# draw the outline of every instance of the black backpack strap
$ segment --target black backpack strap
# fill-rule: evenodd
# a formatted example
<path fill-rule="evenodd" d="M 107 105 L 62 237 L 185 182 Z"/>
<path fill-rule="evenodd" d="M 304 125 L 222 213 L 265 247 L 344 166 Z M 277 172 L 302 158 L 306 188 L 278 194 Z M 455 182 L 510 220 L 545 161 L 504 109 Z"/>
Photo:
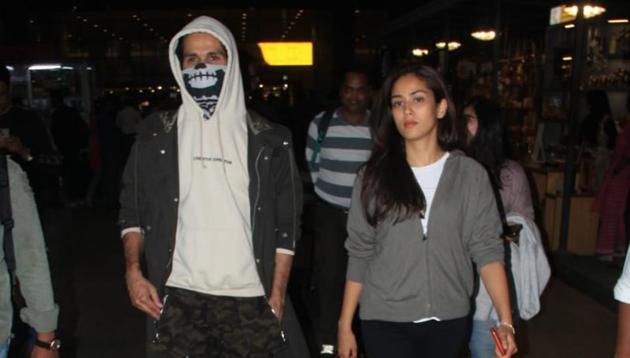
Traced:
<path fill-rule="evenodd" d="M 314 146 L 310 161 L 311 166 L 314 164 L 321 149 L 321 145 L 326 135 L 329 126 L 333 116 L 335 112 L 335 109 L 330 109 L 325 111 L 319 123 L 318 128 L 318 136 Z"/>
<path fill-rule="evenodd" d="M 12 231 L 14 224 L 12 214 L 8 170 L 7 159 L 7 155 L 0 155 L 0 220 L 4 228 L 4 235 L 3 239 L 4 247 L 5 259 L 10 275 L 14 274 L 16 266 L 14 248 L 12 236 Z"/>

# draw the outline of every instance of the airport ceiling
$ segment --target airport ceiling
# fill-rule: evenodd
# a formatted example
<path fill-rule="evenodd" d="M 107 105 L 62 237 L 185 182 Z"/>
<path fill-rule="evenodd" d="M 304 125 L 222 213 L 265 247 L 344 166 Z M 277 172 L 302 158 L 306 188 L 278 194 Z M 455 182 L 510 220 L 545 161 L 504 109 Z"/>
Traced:
<path fill-rule="evenodd" d="M 371 44 L 377 46 L 387 43 L 407 43 L 423 39 L 430 43 L 446 33 L 455 38 L 468 36 L 471 29 L 495 24 L 495 3 L 500 3 L 502 28 L 508 28 L 512 37 L 519 36 L 540 35 L 548 25 L 549 9 L 560 2 L 555 0 L 420 0 L 412 3 L 400 0 L 389 5 L 385 0 L 378 1 L 342 0 L 337 2 L 288 0 L 267 1 L 223 0 L 208 1 L 190 0 L 186 2 L 164 1 L 79 0 L 75 1 L 62 0 L 43 2 L 39 0 L 5 0 L 0 6 L 0 46 L 15 45 L 33 37 L 20 36 L 24 34 L 39 32 L 38 42 L 47 42 L 64 32 L 74 36 L 85 36 L 95 40 L 113 38 L 124 40 L 130 38 L 154 38 L 165 42 L 191 18 L 204 14 L 213 16 L 224 22 L 233 32 L 237 41 L 251 43 L 262 40 L 312 40 L 313 28 L 312 24 L 326 17 L 331 21 L 353 21 L 356 35 L 367 37 Z M 630 10 L 627 0 L 598 1 L 607 7 L 609 13 L 628 17 Z"/>

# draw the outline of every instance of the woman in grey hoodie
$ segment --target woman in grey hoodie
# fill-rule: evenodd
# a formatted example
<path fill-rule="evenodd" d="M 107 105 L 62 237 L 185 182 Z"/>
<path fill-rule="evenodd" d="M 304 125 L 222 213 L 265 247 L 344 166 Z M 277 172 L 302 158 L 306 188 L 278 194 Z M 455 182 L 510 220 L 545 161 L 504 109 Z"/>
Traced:
<path fill-rule="evenodd" d="M 482 166 L 455 149 L 457 141 L 454 108 L 443 81 L 434 69 L 424 66 L 413 66 L 397 70 L 387 77 L 373 112 L 372 125 L 374 148 L 371 157 L 357 177 L 348 218 L 348 238 L 346 242 L 349 258 L 343 306 L 339 322 L 338 344 L 340 357 L 357 357 L 356 341 L 351 328 L 352 318 L 360 301 L 361 308 L 359 313 L 366 351 L 371 358 L 386 357 L 457 357 L 466 340 L 471 297 L 473 290 L 473 261 L 486 286 L 499 316 L 497 356 L 508 357 L 516 352 L 506 276 L 503 264 L 503 246 L 500 238 L 501 224 L 487 172 Z"/>

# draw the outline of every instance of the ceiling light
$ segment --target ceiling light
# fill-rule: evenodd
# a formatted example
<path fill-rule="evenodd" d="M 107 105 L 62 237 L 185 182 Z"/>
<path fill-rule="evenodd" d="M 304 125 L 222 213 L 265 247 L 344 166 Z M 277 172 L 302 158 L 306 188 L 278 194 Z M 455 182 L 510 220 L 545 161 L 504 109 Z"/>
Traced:
<path fill-rule="evenodd" d="M 489 41 L 494 40 L 496 36 L 496 32 L 493 30 L 483 30 L 481 31 L 476 31 L 471 33 L 472 37 L 478 40 L 485 41 Z"/>
<path fill-rule="evenodd" d="M 560 6 L 553 7 L 550 11 L 550 25 L 555 25 L 557 24 L 570 22 L 575 20 L 577 16 L 579 9 L 578 5 L 558 5 Z M 591 5 L 584 5 L 582 8 L 582 13 L 585 19 L 587 19 L 598 16 L 606 12 L 605 8 L 601 6 Z"/>
<path fill-rule="evenodd" d="M 566 24 L 564 27 L 564 28 L 569 29 L 576 27 L 574 26 L 576 25 L 572 23 L 570 24 Z"/>
<path fill-rule="evenodd" d="M 412 54 L 417 57 L 420 57 L 425 56 L 429 54 L 429 50 L 428 49 L 420 48 L 415 48 L 412 50 Z"/>
<path fill-rule="evenodd" d="M 607 11 L 604 7 L 598 6 L 585 5 L 583 8 L 583 14 L 586 19 L 593 17 L 598 16 Z"/>
<path fill-rule="evenodd" d="M 452 51 L 458 49 L 460 46 L 461 48 L 461 43 L 460 43 L 456 41 L 450 41 L 447 46 L 449 51 Z"/>
<path fill-rule="evenodd" d="M 49 70 L 60 69 L 62 65 L 58 64 L 38 64 L 36 65 L 32 65 L 28 67 L 28 70 L 32 71 L 43 70 Z"/>
<path fill-rule="evenodd" d="M 608 23 L 612 24 L 627 23 L 630 21 L 627 19 L 610 19 L 609 18 Z"/>
<path fill-rule="evenodd" d="M 562 59 L 564 61 L 572 61 L 573 57 L 572 59 L 572 56 L 563 56 Z"/>
<path fill-rule="evenodd" d="M 435 43 L 435 47 L 439 49 L 444 49 L 446 47 L 447 43 L 442 41 L 440 42 Z"/>
<path fill-rule="evenodd" d="M 571 16 L 576 17 L 578 12 L 578 6 L 576 5 L 572 5 L 574 6 L 567 6 L 562 9 L 562 11 Z"/>

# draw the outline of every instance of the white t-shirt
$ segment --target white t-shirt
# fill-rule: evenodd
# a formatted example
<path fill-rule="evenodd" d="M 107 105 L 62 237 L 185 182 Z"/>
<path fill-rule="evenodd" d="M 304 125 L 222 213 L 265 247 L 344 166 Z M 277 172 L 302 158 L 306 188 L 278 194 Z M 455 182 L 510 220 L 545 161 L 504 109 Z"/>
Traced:
<path fill-rule="evenodd" d="M 446 160 L 450 154 L 447 151 L 440 159 L 433 163 L 422 167 L 413 167 L 411 168 L 418 183 L 424 194 L 426 202 L 426 211 L 424 216 L 421 220 L 425 235 L 427 232 L 427 227 L 432 201 L 436 191 Z"/>
<path fill-rule="evenodd" d="M 615 299 L 623 303 L 630 304 L 630 255 L 627 255 L 626 258 L 622 274 L 618 280 L 616 285 L 614 289 L 614 295 Z"/>
<path fill-rule="evenodd" d="M 440 159 L 433 163 L 422 167 L 411 167 L 415 177 L 424 194 L 426 202 L 426 211 L 424 216 L 421 220 L 424 233 L 426 236 L 428 222 L 432 201 L 438 186 L 439 180 L 442 174 L 446 160 L 450 156 L 447 151 Z M 421 323 L 433 320 L 440 321 L 438 317 L 433 316 L 423 318 L 413 321 L 415 323 Z"/>

